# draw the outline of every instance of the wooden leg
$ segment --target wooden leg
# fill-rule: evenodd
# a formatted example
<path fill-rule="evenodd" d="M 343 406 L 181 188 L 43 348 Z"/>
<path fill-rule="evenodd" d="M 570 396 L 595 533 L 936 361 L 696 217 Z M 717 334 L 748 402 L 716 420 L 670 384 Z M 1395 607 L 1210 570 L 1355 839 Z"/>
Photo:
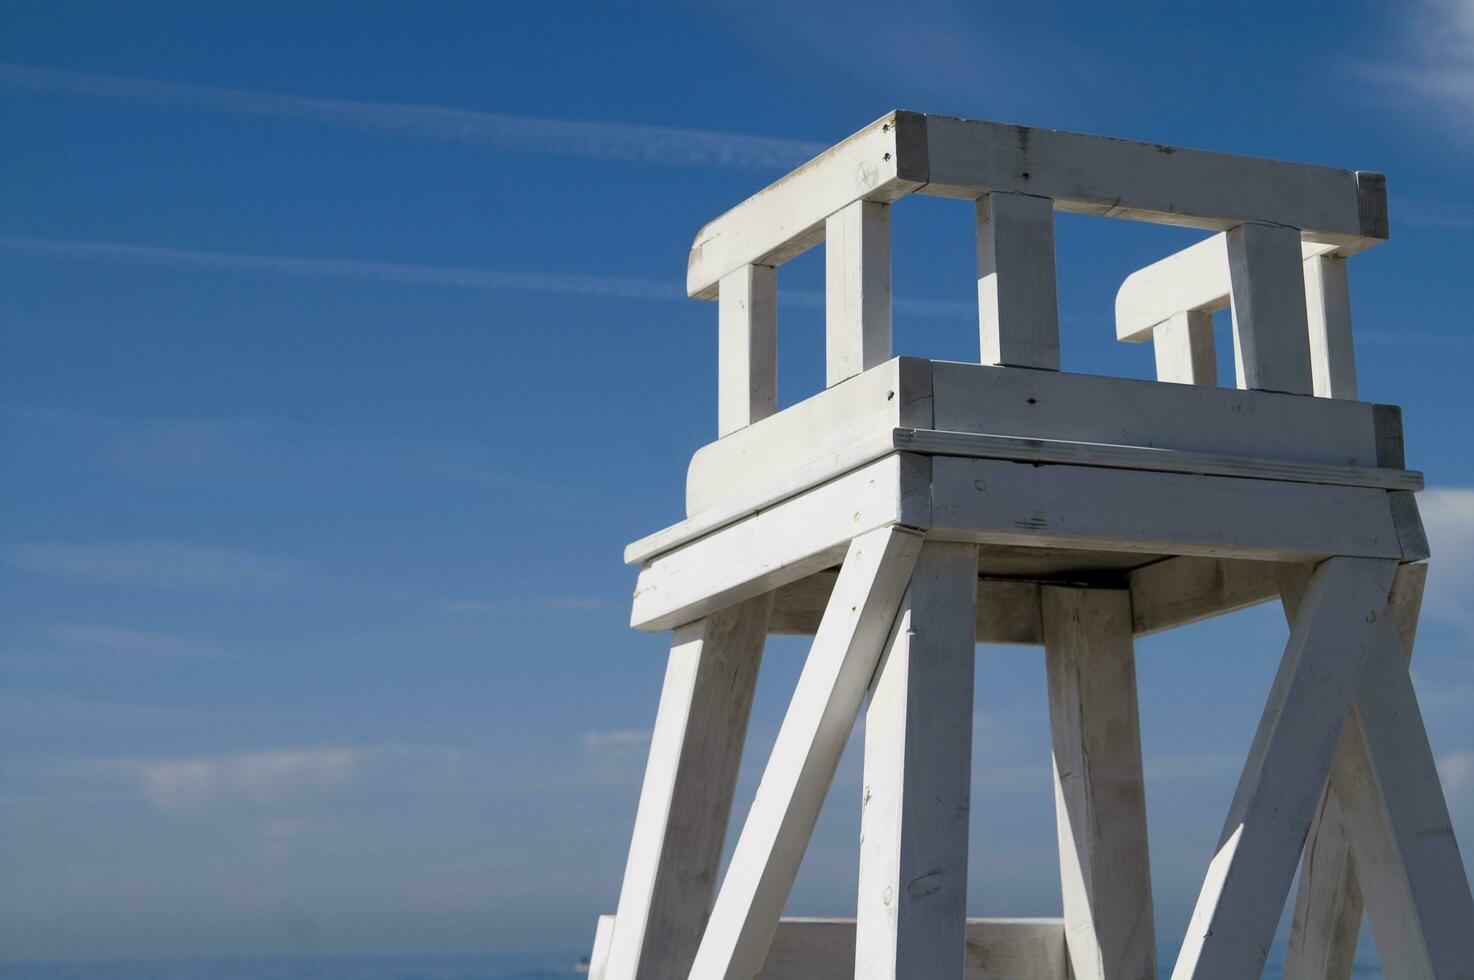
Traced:
<path fill-rule="evenodd" d="M 771 594 L 742 603 L 676 630 L 661 697 L 604 976 L 608 980 L 685 980 L 710 910 L 772 602 Z"/>
<path fill-rule="evenodd" d="M 1394 626 L 1384 618 L 1377 623 L 1374 647 L 1368 659 L 1331 777 L 1355 858 L 1369 921 L 1388 980 L 1451 980 L 1474 977 L 1474 904 L 1407 666 L 1405 654 Z"/>
<path fill-rule="evenodd" d="M 866 723 L 858 905 L 854 977 L 858 980 L 963 976 L 965 935 L 978 550 L 973 544 L 930 542 L 924 544 L 872 685 Z"/>
<path fill-rule="evenodd" d="M 1324 791 L 1310 832 L 1302 864 L 1284 972 L 1285 980 L 1346 980 L 1350 978 L 1365 906 L 1333 778 Z M 1409 657 L 1413 648 L 1427 569 L 1423 563 L 1399 566 L 1389 601 L 1402 644 Z M 1281 578 L 1283 604 L 1292 623 L 1310 573 L 1287 568 Z M 1339 746 L 1331 771 L 1347 766 L 1341 757 L 1353 748 Z"/>
<path fill-rule="evenodd" d="M 1072 975 L 1078 980 L 1151 980 L 1157 973 L 1133 642 L 1131 597 L 1128 591 L 1044 586 L 1041 595 L 1052 732 L 1064 913 Z"/>
<path fill-rule="evenodd" d="M 923 542 L 918 532 L 887 526 L 853 539 L 779 732 L 753 804 L 744 825 L 689 975 L 702 980 L 750 980 L 760 971 L 819 811 L 881 655 Z"/>
<path fill-rule="evenodd" d="M 1251 749 L 1173 974 L 1174 980 L 1233 980 L 1260 975 L 1345 721 L 1379 622 L 1390 628 L 1385 612 L 1396 565 L 1393 561 L 1336 557 L 1321 563 L 1311 578 Z"/>

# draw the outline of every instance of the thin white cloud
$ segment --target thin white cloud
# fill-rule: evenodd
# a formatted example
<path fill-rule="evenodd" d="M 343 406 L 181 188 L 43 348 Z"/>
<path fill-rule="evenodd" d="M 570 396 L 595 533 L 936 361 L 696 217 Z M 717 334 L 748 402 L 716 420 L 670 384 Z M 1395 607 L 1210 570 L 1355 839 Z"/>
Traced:
<path fill-rule="evenodd" d="M 72 651 L 131 659 L 142 658 L 200 660 L 217 660 L 232 659 L 232 654 L 217 646 L 173 634 L 110 626 L 68 624 L 54 627 L 47 631 L 56 648 L 64 652 Z"/>
<path fill-rule="evenodd" d="M 648 731 L 628 730 L 590 731 L 582 733 L 580 741 L 586 752 L 596 756 L 611 753 L 628 753 L 632 751 L 641 751 L 648 745 L 652 733 Z"/>
<path fill-rule="evenodd" d="M 1445 794 L 1452 801 L 1461 802 L 1467 798 L 1474 797 L 1474 751 L 1456 751 L 1441 756 L 1436 762 Z"/>
<path fill-rule="evenodd" d="M 456 613 L 482 613 L 513 610 L 533 610 L 553 612 L 595 612 L 624 611 L 628 604 L 604 597 L 568 595 L 562 596 L 520 597 L 506 596 L 457 598 L 442 600 L 440 606 L 442 611 Z"/>
<path fill-rule="evenodd" d="M 1424 614 L 1454 624 L 1474 634 L 1474 487 L 1436 487 L 1425 490 L 1418 498 L 1420 512 L 1432 550 L 1424 604 Z"/>
<path fill-rule="evenodd" d="M 599 298 L 687 302 L 687 297 L 676 280 L 438 266 L 331 259 L 295 258 L 120 243 L 0 236 L 0 253 L 36 258 L 134 263 L 173 268 L 407 285 L 589 296 Z M 965 319 L 976 317 L 976 306 L 971 303 L 898 297 L 893 302 L 896 313 L 924 318 Z M 780 289 L 779 300 L 784 306 L 823 309 L 824 293 L 810 290 Z"/>
<path fill-rule="evenodd" d="M 1387 8 L 1407 29 L 1406 50 L 1397 63 L 1378 66 L 1369 72 L 1374 80 L 1390 80 L 1420 99 L 1432 102 L 1461 124 L 1474 120 L 1474 0 L 1424 0 L 1414 7 L 1399 5 Z"/>
<path fill-rule="evenodd" d="M 274 557 L 230 549 L 166 541 L 145 541 L 95 544 L 41 543 L 15 546 L 4 553 L 3 563 L 16 569 L 63 578 L 210 593 L 250 593 L 313 590 L 316 585 L 311 576 L 294 563 Z"/>
<path fill-rule="evenodd" d="M 269 802 L 331 790 L 346 783 L 374 750 L 337 747 L 251 752 L 224 756 L 180 759 L 113 760 L 97 764 L 96 768 L 109 775 L 120 776 L 133 782 L 148 802 L 157 809 L 166 811 L 201 807 L 229 801 Z"/>
<path fill-rule="evenodd" d="M 785 170 L 797 166 L 826 148 L 820 143 L 733 133 L 638 124 L 546 119 L 426 105 L 335 100 L 8 64 L 0 65 L 0 86 L 11 91 L 256 116 L 405 137 L 457 143 L 517 152 L 585 157 L 626 162 L 677 166 Z"/>

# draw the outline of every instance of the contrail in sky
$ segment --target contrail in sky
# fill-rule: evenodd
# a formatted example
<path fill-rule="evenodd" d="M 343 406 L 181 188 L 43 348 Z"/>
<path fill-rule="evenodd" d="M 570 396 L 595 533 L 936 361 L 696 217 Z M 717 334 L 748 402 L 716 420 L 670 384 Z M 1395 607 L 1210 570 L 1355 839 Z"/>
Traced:
<path fill-rule="evenodd" d="M 686 301 L 685 291 L 669 281 L 631 277 L 502 270 L 329 259 L 298 258 L 170 248 L 157 246 L 0 235 L 0 253 L 41 258 L 126 262 L 181 268 L 280 275 L 308 278 L 367 281 L 394 284 L 468 288 L 482 290 L 538 292 L 639 300 Z M 976 317 L 975 304 L 934 300 L 895 298 L 895 311 L 912 316 L 947 319 Z M 780 302 L 807 308 L 823 308 L 824 295 L 816 290 L 780 290 Z"/>
<path fill-rule="evenodd" d="M 517 152 L 589 157 L 609 160 L 677 166 L 780 170 L 794 167 L 823 151 L 824 144 L 788 139 L 640 124 L 563 120 L 497 114 L 428 105 L 333 100 L 0 63 L 0 87 L 13 91 L 262 116 L 393 135 L 476 145 Z"/>

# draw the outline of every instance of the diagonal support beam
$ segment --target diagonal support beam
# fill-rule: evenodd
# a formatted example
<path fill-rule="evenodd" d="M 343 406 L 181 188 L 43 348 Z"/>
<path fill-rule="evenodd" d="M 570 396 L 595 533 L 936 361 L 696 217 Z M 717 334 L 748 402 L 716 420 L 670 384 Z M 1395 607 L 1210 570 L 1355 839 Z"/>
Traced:
<path fill-rule="evenodd" d="M 1350 980 L 1365 905 L 1333 778 L 1323 793 L 1308 839 L 1302 863 L 1284 971 L 1285 980 Z M 1403 649 L 1411 656 L 1415 639 L 1428 565 L 1420 563 L 1399 566 L 1389 601 Z M 1292 624 L 1312 569 L 1283 566 L 1279 570 L 1281 595 L 1287 618 Z M 1333 773 L 1343 753 L 1353 749 L 1338 747 Z"/>
<path fill-rule="evenodd" d="M 713 614 L 675 630 L 660 701 L 613 932 L 608 936 L 607 966 L 601 980 L 677 980 L 686 978 L 711 905 L 772 604 L 770 593 Z"/>
<path fill-rule="evenodd" d="M 789 706 L 697 952 L 690 976 L 707 980 L 750 980 L 761 970 L 808 841 L 921 550 L 922 538 L 918 532 L 891 526 L 868 532 L 852 541 Z"/>
<path fill-rule="evenodd" d="M 1236 980 L 1261 974 L 1328 769 L 1367 658 L 1376 645 L 1374 629 L 1385 613 L 1396 565 L 1395 561 L 1336 557 L 1321 563 L 1312 576 L 1266 706 L 1173 973 L 1173 980 Z"/>

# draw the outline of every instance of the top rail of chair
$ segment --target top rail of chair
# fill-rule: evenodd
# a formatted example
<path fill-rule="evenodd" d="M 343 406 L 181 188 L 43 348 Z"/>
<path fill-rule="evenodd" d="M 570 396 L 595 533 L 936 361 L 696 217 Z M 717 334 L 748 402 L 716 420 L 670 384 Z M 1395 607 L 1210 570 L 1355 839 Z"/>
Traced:
<path fill-rule="evenodd" d="M 1388 238 L 1385 179 L 1380 173 L 1347 170 L 1059 131 L 895 110 L 811 160 L 705 226 L 696 237 L 688 262 L 687 291 L 694 298 L 716 299 L 720 278 L 749 264 L 779 265 L 823 240 L 825 219 L 857 199 L 889 203 L 914 192 L 972 200 L 990 192 L 1022 193 L 1052 199 L 1057 210 L 1217 230 L 1248 223 L 1276 224 L 1300 229 L 1304 241 L 1332 245 L 1339 254 L 1351 254 Z"/>

